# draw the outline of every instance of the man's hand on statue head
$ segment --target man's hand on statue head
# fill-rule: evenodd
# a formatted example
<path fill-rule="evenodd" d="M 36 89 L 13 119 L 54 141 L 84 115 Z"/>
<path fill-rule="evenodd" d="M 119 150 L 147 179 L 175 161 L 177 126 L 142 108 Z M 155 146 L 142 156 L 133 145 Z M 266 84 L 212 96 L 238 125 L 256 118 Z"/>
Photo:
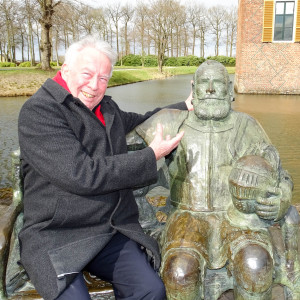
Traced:
<path fill-rule="evenodd" d="M 190 94 L 188 97 L 185 101 L 187 107 L 189 111 L 190 111 L 194 110 L 193 103 L 192 104 L 193 97 L 193 93 L 192 88 Z M 193 84 L 193 81 L 191 81 L 191 84 Z"/>
<path fill-rule="evenodd" d="M 257 202 L 256 207 L 256 213 L 260 218 L 268 220 L 275 220 L 278 216 L 280 209 L 281 200 L 282 196 L 282 192 L 280 188 L 273 187 L 269 187 L 266 192 L 265 196 L 261 196 L 257 197 L 256 202 Z"/>
<path fill-rule="evenodd" d="M 164 140 L 163 135 L 163 129 L 162 124 L 158 123 L 156 128 L 156 132 L 153 140 L 150 144 L 149 146 L 153 149 L 156 159 L 157 160 L 158 160 L 169 154 L 171 151 L 177 147 L 184 134 L 184 132 L 182 131 L 178 133 L 175 137 L 171 138 L 172 137 L 168 134 Z"/>

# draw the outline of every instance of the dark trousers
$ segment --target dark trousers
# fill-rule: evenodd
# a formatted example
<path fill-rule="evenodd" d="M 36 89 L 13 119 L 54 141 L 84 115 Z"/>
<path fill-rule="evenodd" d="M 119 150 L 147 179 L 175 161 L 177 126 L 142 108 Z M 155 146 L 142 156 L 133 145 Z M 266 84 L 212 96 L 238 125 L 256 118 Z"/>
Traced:
<path fill-rule="evenodd" d="M 143 252 L 138 244 L 120 233 L 117 233 L 105 247 L 88 265 L 85 269 L 92 274 L 108 282 L 112 283 L 116 299 L 121 299 L 136 300 L 140 299 L 147 300 L 160 300 L 165 299 L 165 288 L 159 276 L 153 269 L 147 260 L 146 254 Z M 60 296 L 55 300 L 91 300 L 82 274 L 81 272 Z"/>

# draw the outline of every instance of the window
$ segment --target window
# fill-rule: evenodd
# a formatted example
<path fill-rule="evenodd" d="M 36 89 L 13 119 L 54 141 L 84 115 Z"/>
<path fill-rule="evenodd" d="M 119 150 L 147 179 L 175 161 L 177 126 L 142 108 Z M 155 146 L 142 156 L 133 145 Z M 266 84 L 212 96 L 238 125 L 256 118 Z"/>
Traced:
<path fill-rule="evenodd" d="M 293 39 L 293 32 L 294 16 L 295 2 L 293 1 L 276 1 L 275 12 L 274 34 L 274 41 L 292 41 Z"/>
<path fill-rule="evenodd" d="M 262 42 L 300 42 L 300 0 L 295 0 L 293 1 L 289 0 L 285 1 L 281 0 L 264 0 L 263 23 Z"/>

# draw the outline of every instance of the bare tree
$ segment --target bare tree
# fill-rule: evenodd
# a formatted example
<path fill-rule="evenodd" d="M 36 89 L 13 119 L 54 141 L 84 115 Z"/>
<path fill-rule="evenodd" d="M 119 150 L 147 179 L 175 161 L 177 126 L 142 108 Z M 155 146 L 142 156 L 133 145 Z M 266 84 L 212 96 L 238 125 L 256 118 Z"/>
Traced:
<path fill-rule="evenodd" d="M 55 0 L 37 0 L 40 6 L 41 13 L 41 17 L 39 21 L 41 26 L 41 38 L 40 42 L 41 60 L 41 67 L 43 70 L 47 70 L 51 69 L 50 63 L 51 57 L 51 49 L 52 45 L 51 44 L 50 31 L 53 24 L 52 21 L 54 10 L 55 7 L 60 4 L 60 1 L 55 2 Z"/>
<path fill-rule="evenodd" d="M 15 27 L 16 26 L 15 21 L 17 6 L 16 7 L 16 2 L 11 0 L 1 0 L 0 3 L 0 10 L 1 16 L 6 33 L 6 50 L 7 52 L 5 56 L 8 61 L 16 62 L 15 49 L 16 48 L 14 35 L 16 34 Z"/>
<path fill-rule="evenodd" d="M 200 15 L 200 20 L 198 30 L 199 34 L 200 46 L 200 57 L 205 57 L 205 51 L 206 39 L 206 35 L 208 31 L 209 25 L 209 23 L 206 16 L 207 16 L 207 9 L 205 9 L 203 8 Z"/>
<path fill-rule="evenodd" d="M 81 13 L 80 14 L 79 24 L 81 27 L 85 35 L 89 35 L 93 34 L 93 30 L 95 26 L 96 22 L 97 14 L 97 10 L 89 6 L 84 5 L 82 4 L 80 8 Z"/>
<path fill-rule="evenodd" d="M 141 45 L 142 65 L 144 67 L 145 46 L 145 41 L 146 31 L 148 19 L 148 6 L 144 3 L 141 1 L 139 1 L 136 8 L 135 19 L 135 28 L 137 32 L 137 36 L 140 44 Z"/>
<path fill-rule="evenodd" d="M 104 40 L 107 40 L 108 27 L 108 23 L 104 14 L 104 12 L 102 8 L 98 8 L 97 10 L 96 8 L 95 21 L 95 25 L 94 29 L 97 34 Z"/>
<path fill-rule="evenodd" d="M 129 23 L 132 19 L 134 15 L 134 10 L 131 5 L 127 4 L 122 8 L 122 18 L 124 22 L 124 31 L 125 49 L 125 55 L 131 54 L 130 53 L 130 45 L 128 35 L 128 25 Z"/>
<path fill-rule="evenodd" d="M 224 19 L 224 23 L 226 31 L 226 41 L 225 39 L 226 47 L 226 56 L 228 56 L 232 57 L 233 53 L 233 48 L 235 44 L 236 40 L 237 28 L 237 7 L 234 6 L 226 10 L 226 14 Z"/>
<path fill-rule="evenodd" d="M 192 36 L 192 55 L 195 55 L 195 50 L 197 37 L 200 37 L 200 45 L 201 53 L 204 57 L 204 44 L 206 29 L 206 25 L 205 27 L 206 22 L 205 18 L 206 12 L 206 8 L 202 5 L 199 3 L 189 2 L 186 7 L 187 13 L 187 23 L 190 24 L 191 28 L 192 28 L 191 32 Z"/>
<path fill-rule="evenodd" d="M 36 43 L 38 46 L 39 60 L 41 63 L 41 46 L 40 48 L 41 26 L 39 20 L 40 20 L 40 16 L 41 15 L 37 14 L 37 18 L 34 19 L 34 23 L 35 23 L 33 27 L 33 31 L 36 39 Z M 35 49 L 33 46 L 33 52 L 35 57 Z M 32 43 L 35 44 L 35 42 Z"/>
<path fill-rule="evenodd" d="M 107 10 L 108 14 L 112 21 L 115 27 L 116 41 L 116 45 L 118 57 L 120 56 L 119 37 L 119 22 L 121 19 L 123 15 L 122 7 L 121 7 L 120 3 L 115 4 L 117 5 L 111 5 L 113 4 L 108 5 Z"/>
<path fill-rule="evenodd" d="M 58 10 L 63 14 L 61 17 L 58 13 L 59 18 L 64 20 L 63 27 L 64 45 L 66 50 L 69 46 L 70 42 L 70 40 L 76 41 L 74 40 L 78 40 L 81 33 L 80 21 L 81 15 L 85 12 L 81 10 L 82 6 L 80 5 L 73 4 L 69 3 L 64 3 L 63 5 L 63 9 Z"/>
<path fill-rule="evenodd" d="M 187 18 L 185 9 L 177 2 L 175 2 L 172 7 L 170 11 L 171 24 L 173 24 L 170 29 L 170 40 L 171 56 L 174 56 L 174 51 L 176 48 L 176 55 L 177 57 L 181 55 L 182 49 L 186 49 L 188 45 L 188 30 L 186 30 L 186 20 Z M 174 33 L 173 31 L 173 27 L 175 31 Z M 175 36 L 175 40 L 174 42 L 174 38 Z"/>
<path fill-rule="evenodd" d="M 156 47 L 158 62 L 158 68 L 161 73 L 162 69 L 166 51 L 168 50 L 168 44 L 170 37 L 173 24 L 172 21 L 172 14 L 171 16 L 172 9 L 170 9 L 179 3 L 175 0 L 155 0 L 151 5 L 149 10 L 150 22 L 150 30 L 152 35 L 152 39 L 154 42 Z"/>
<path fill-rule="evenodd" d="M 37 14 L 34 3 L 33 2 L 29 0 L 25 0 L 24 3 L 24 10 L 25 14 L 24 15 L 26 19 L 27 35 L 28 52 L 29 60 L 31 64 L 31 66 L 34 66 L 35 64 L 35 57 L 34 44 L 33 27 L 34 15 Z"/>
<path fill-rule="evenodd" d="M 23 7 L 21 7 L 21 8 L 18 12 L 16 20 L 17 20 L 17 29 L 18 33 L 16 34 L 18 38 L 19 49 L 21 52 L 21 57 L 23 63 L 25 60 L 25 49 L 27 40 L 26 23 L 25 15 L 20 13 L 21 10 L 22 12 Z"/>
<path fill-rule="evenodd" d="M 211 31 L 212 33 L 215 37 L 215 55 L 218 56 L 219 54 L 219 50 L 221 38 L 221 34 L 224 27 L 224 21 L 226 13 L 226 9 L 222 6 L 214 6 L 208 9 L 208 19 L 211 27 Z"/>
<path fill-rule="evenodd" d="M 226 47 L 226 56 L 233 55 L 236 39 L 237 9 L 234 7 L 227 9 L 223 6 L 212 7 L 208 10 L 197 1 L 190 0 L 181 6 L 180 0 L 153 0 L 145 4 L 142 0 L 138 0 L 135 6 L 124 4 L 121 0 L 117 0 L 112 4 L 104 5 L 95 0 L 92 7 L 86 4 L 85 0 L 0 0 L 0 25 L 2 30 L 0 34 L 0 54 L 2 60 L 15 61 L 17 51 L 22 57 L 22 61 L 28 59 L 34 66 L 36 57 L 35 50 L 38 45 L 38 55 L 43 69 L 49 69 L 51 56 L 58 58 L 61 47 L 67 48 L 71 42 L 87 34 L 95 34 L 107 41 L 116 49 L 120 58 L 121 50 L 126 55 L 133 53 L 141 54 L 143 59 L 148 54 L 156 54 L 158 59 L 159 68 L 161 72 L 165 56 L 195 55 L 196 49 L 199 49 L 200 56 L 204 57 L 209 32 L 215 45 L 215 55 L 219 55 L 219 49 L 222 42 Z"/>

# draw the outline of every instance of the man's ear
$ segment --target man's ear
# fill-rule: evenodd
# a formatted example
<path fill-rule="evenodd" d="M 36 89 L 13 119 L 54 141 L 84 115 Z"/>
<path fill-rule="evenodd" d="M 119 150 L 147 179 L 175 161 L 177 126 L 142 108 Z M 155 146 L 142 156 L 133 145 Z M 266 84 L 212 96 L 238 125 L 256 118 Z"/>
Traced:
<path fill-rule="evenodd" d="M 63 64 L 61 68 L 61 75 L 64 80 L 66 80 L 68 76 L 69 72 L 69 68 L 67 64 Z"/>

